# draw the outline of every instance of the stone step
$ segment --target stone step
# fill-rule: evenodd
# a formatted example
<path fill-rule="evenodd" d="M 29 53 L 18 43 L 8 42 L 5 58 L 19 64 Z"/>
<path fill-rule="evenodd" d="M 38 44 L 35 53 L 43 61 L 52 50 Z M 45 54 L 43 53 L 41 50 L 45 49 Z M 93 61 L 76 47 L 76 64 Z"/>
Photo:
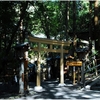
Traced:
<path fill-rule="evenodd" d="M 100 78 L 96 83 L 91 86 L 91 90 L 100 90 Z"/>
<path fill-rule="evenodd" d="M 100 90 L 100 76 L 96 78 L 97 79 L 92 80 L 88 83 L 85 85 L 85 89 L 94 90 Z M 82 89 L 84 89 L 83 87 Z"/>
<path fill-rule="evenodd" d="M 92 90 L 99 90 L 100 92 L 100 86 L 93 86 L 89 89 Z"/>

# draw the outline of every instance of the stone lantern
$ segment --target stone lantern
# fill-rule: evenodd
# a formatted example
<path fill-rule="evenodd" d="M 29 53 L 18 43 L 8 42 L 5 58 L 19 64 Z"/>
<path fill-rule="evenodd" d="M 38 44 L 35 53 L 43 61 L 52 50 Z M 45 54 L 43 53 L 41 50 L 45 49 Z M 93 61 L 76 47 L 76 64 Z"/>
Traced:
<path fill-rule="evenodd" d="M 19 93 L 22 94 L 27 90 L 28 90 L 28 70 L 27 72 L 28 66 L 28 54 L 29 46 L 28 42 L 24 42 L 26 43 L 18 44 L 15 46 L 16 54 L 16 58 L 20 61 L 19 72 Z"/>
<path fill-rule="evenodd" d="M 87 59 L 89 52 L 89 48 L 85 47 L 87 48 L 77 48 L 76 51 L 78 59 L 82 61 L 81 74 L 81 83 L 84 84 L 85 78 L 85 73 L 84 75 L 85 67 L 85 62 Z"/>

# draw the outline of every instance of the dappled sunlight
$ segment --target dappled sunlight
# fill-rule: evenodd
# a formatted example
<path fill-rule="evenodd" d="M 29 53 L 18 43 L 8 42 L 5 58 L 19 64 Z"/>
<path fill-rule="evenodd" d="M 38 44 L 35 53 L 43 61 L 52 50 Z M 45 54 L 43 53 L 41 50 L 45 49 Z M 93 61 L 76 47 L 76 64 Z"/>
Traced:
<path fill-rule="evenodd" d="M 96 94 L 92 93 L 91 95 L 96 97 L 100 97 L 100 94 Z"/>
<path fill-rule="evenodd" d="M 19 96 L 17 95 L 15 95 L 16 100 L 18 99 L 17 98 L 19 99 L 17 100 L 22 100 L 29 99 L 29 100 L 36 99 L 40 99 L 42 100 L 47 99 L 51 100 L 52 99 L 100 99 L 100 91 L 86 90 L 87 89 L 81 90 L 78 89 L 74 86 L 76 85 L 70 84 L 67 83 L 66 86 L 58 86 L 59 82 L 57 81 L 44 81 L 40 84 L 42 84 L 43 90 L 44 91 L 40 91 L 38 92 L 34 91 L 35 84 L 34 82 L 29 84 L 29 94 L 25 95 L 21 97 L 17 97 Z M 1 99 L 10 98 L 8 99 L 12 98 L 11 99 L 15 98 L 11 96 L 13 95 L 8 95 L 6 98 L 6 96 Z"/>
<path fill-rule="evenodd" d="M 53 84 L 49 84 L 49 87 L 53 87 L 55 85 Z"/>
<path fill-rule="evenodd" d="M 61 87 L 59 88 L 55 88 L 58 92 L 62 92 L 63 91 Z"/>
<path fill-rule="evenodd" d="M 70 99 L 70 95 L 63 95 L 63 99 L 64 98 Z"/>
<path fill-rule="evenodd" d="M 82 97 L 90 99 L 89 98 L 93 99 L 91 98 L 94 98 L 90 95 L 85 94 L 83 95 L 82 96 Z"/>
<path fill-rule="evenodd" d="M 35 95 L 31 96 L 36 99 L 40 98 L 43 99 L 41 98 L 50 99 L 89 99 L 96 98 L 100 98 L 99 94 L 100 92 L 99 91 L 85 90 L 84 91 L 75 89 L 74 85 L 70 84 L 66 84 L 66 86 L 58 87 L 58 84 L 60 84 L 56 81 L 57 82 L 53 81 L 49 82 L 51 81 L 46 82 L 48 81 L 44 82 L 43 87 L 45 90 L 46 91 L 42 92 L 38 93 L 38 91 Z"/>
<path fill-rule="evenodd" d="M 0 99 L 17 99 L 22 100 L 27 99 L 31 100 L 36 99 L 42 99 L 40 100 L 49 99 L 100 99 L 100 57 L 100 37 L 99 33 L 100 29 L 100 19 L 99 21 L 100 14 L 99 9 L 100 11 L 100 4 L 99 0 L 95 0 L 93 3 L 88 0 L 82 0 L 84 1 L 77 0 L 73 2 L 75 0 L 69 0 L 65 2 L 58 0 L 50 0 L 49 2 L 45 2 L 49 0 L 30 0 L 28 1 L 26 0 L 22 2 L 0 2 L 0 32 Z"/>
<path fill-rule="evenodd" d="M 50 90 L 50 92 L 54 93 L 55 92 L 57 91 L 55 90 Z"/>
<path fill-rule="evenodd" d="M 79 92 L 78 95 L 83 95 L 84 93 L 83 92 Z"/>
<path fill-rule="evenodd" d="M 53 95 L 57 96 L 61 96 L 65 94 L 65 92 L 58 92 Z"/>
<path fill-rule="evenodd" d="M 67 86 L 73 86 L 73 84 L 67 84 Z"/>
<path fill-rule="evenodd" d="M 76 94 L 73 93 L 69 95 L 73 96 L 71 97 L 76 97 L 80 95 L 77 93 L 78 94 L 74 93 Z"/>

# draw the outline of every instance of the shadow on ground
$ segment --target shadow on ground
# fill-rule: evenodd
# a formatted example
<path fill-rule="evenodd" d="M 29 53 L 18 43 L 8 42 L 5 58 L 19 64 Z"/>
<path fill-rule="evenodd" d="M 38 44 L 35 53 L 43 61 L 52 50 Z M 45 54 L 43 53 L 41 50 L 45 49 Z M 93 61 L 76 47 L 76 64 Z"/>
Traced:
<path fill-rule="evenodd" d="M 4 85 L 0 84 L 0 99 L 12 99 L 10 98 L 15 99 L 92 99 L 97 98 L 95 99 L 100 99 L 100 91 L 86 90 L 80 90 L 80 85 L 74 85 L 70 82 L 66 80 L 65 82 L 65 86 L 61 87 L 60 85 L 59 87 L 59 82 L 56 80 L 50 80 L 48 81 L 43 81 L 41 84 L 42 88 L 43 86 L 42 90 L 38 91 L 35 91 L 34 88 L 36 86 L 35 83 L 31 82 L 29 84 L 29 94 L 23 95 L 24 96 L 19 96 L 18 91 L 18 86 L 14 85 L 13 86 L 9 85 L 11 86 L 7 85 L 3 86 Z"/>
<path fill-rule="evenodd" d="M 0 83 L 0 98 L 7 98 L 11 96 L 11 95 L 14 96 L 16 95 L 17 97 L 19 88 L 18 84 L 15 84 L 13 85 L 9 83 L 3 84 L 1 81 Z"/>

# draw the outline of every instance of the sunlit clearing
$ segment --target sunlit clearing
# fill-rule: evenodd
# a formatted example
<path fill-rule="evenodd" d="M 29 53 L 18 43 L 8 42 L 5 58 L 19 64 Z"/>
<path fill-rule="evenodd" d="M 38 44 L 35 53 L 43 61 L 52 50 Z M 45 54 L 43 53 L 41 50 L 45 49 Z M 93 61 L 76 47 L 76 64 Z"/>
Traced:
<path fill-rule="evenodd" d="M 67 86 L 73 86 L 73 84 L 67 84 Z"/>
<path fill-rule="evenodd" d="M 57 92 L 54 90 L 50 90 L 50 92 Z"/>
<path fill-rule="evenodd" d="M 84 94 L 83 96 L 82 94 L 82 97 L 89 98 L 94 98 L 90 95 L 88 95 Z"/>
<path fill-rule="evenodd" d="M 81 92 L 77 94 L 82 95 L 85 93 Z"/>
<path fill-rule="evenodd" d="M 55 88 L 58 92 L 62 92 L 63 91 L 62 88 Z"/>
<path fill-rule="evenodd" d="M 71 96 L 78 96 L 80 94 L 76 93 L 78 94 L 71 94 Z"/>
<path fill-rule="evenodd" d="M 57 96 L 65 95 L 65 92 L 60 92 L 53 95 Z"/>
<path fill-rule="evenodd" d="M 62 97 L 66 98 L 70 98 L 70 95 L 65 95 Z"/>
<path fill-rule="evenodd" d="M 54 86 L 54 84 L 49 84 L 50 87 Z"/>
<path fill-rule="evenodd" d="M 92 94 L 92 96 L 99 97 L 100 97 L 100 94 Z"/>

